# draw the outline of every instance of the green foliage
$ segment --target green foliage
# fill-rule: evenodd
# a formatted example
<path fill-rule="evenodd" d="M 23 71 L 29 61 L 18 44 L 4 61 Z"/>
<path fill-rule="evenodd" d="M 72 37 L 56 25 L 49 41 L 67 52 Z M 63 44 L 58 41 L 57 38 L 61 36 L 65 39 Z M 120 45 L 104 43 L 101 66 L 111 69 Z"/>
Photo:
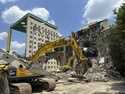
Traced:
<path fill-rule="evenodd" d="M 110 52 L 111 57 L 114 65 L 119 72 L 124 76 L 125 76 L 125 2 L 118 10 L 115 14 L 116 14 L 116 25 L 112 28 L 110 38 L 109 44 Z"/>
<path fill-rule="evenodd" d="M 110 54 L 115 67 L 116 67 L 117 70 L 124 76 L 125 76 L 125 32 L 120 32 L 114 31 L 111 33 L 110 40 L 110 46 L 109 44 L 110 50 Z"/>
<path fill-rule="evenodd" d="M 117 29 L 120 30 L 125 30 L 125 2 L 118 10 L 115 14 L 116 14 L 116 19 Z"/>

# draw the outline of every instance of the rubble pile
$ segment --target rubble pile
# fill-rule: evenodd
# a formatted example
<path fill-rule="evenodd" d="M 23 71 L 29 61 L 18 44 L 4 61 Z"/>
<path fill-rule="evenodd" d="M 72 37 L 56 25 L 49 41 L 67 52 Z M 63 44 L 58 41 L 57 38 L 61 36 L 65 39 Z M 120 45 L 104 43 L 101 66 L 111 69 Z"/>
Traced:
<path fill-rule="evenodd" d="M 92 60 L 93 65 L 92 66 L 92 67 L 88 69 L 88 70 L 84 75 L 85 78 L 90 81 L 102 81 L 117 80 L 122 80 L 123 78 L 120 74 L 120 73 L 115 70 L 115 68 L 111 62 L 107 63 L 99 64 L 96 60 Z"/>

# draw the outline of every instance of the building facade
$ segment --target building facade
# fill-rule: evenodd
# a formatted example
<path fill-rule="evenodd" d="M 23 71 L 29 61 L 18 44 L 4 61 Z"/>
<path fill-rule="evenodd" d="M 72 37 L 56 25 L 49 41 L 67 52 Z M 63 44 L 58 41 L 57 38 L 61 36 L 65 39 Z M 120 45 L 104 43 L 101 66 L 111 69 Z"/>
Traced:
<path fill-rule="evenodd" d="M 27 37 L 26 42 L 26 57 L 30 57 L 31 56 L 37 51 L 40 46 L 46 42 L 51 41 L 53 41 L 59 38 L 58 32 L 57 31 L 57 27 L 51 24 L 41 20 L 42 19 L 39 19 L 36 17 L 29 16 L 27 19 L 27 35 L 26 39 Z"/>
<path fill-rule="evenodd" d="M 78 31 L 77 31 L 76 35 L 77 34 L 79 42 L 81 47 L 96 45 L 97 42 L 99 37 L 101 37 L 101 34 L 105 33 L 110 27 L 109 28 L 108 20 L 102 20 L 102 21 L 91 23 L 83 27 Z"/>
<path fill-rule="evenodd" d="M 83 27 L 77 32 L 75 33 L 77 34 L 79 43 L 81 48 L 88 48 L 92 51 L 93 50 L 94 52 L 95 48 L 97 50 L 97 54 L 95 56 L 100 59 L 101 58 L 105 59 L 106 58 L 109 56 L 108 37 L 110 34 L 110 26 L 108 22 L 108 20 L 103 20 L 101 21 L 89 24 L 87 26 Z"/>

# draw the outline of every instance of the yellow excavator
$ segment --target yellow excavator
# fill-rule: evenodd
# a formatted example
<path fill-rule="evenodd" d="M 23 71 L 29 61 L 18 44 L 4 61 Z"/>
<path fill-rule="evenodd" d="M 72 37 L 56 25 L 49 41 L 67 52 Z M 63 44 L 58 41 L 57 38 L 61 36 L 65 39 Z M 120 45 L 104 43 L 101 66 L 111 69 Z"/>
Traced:
<path fill-rule="evenodd" d="M 54 90 L 56 86 L 55 79 L 54 79 L 51 77 L 48 79 L 44 73 L 42 74 L 34 74 L 31 70 L 27 69 L 26 65 L 27 67 L 28 65 L 28 61 L 27 63 L 20 60 L 14 56 L 9 54 L 6 52 L 2 50 L 0 50 L 0 94 L 27 94 L 32 94 L 32 91 L 37 91 L 35 90 L 39 91 L 37 90 L 41 91 L 42 90 L 50 91 Z M 16 61 L 17 64 L 13 63 L 15 64 L 15 66 L 10 64 Z M 14 67 L 17 65 L 19 64 L 19 67 Z M 7 93 L 6 91 L 9 91 L 10 89 L 10 93 L 9 92 Z M 8 81 L 6 80 L 7 78 L 8 80 Z"/>
<path fill-rule="evenodd" d="M 79 76 L 83 76 L 84 74 L 87 70 L 89 68 L 90 62 L 88 62 L 88 58 L 83 54 L 83 51 L 80 47 L 77 41 L 76 34 L 74 33 L 72 33 L 71 37 L 70 37 L 66 39 L 67 38 L 63 38 L 50 42 L 48 42 L 42 45 L 35 53 L 30 59 L 31 61 L 30 63 L 32 64 L 31 62 L 36 62 L 39 58 L 47 53 L 51 52 L 56 48 L 62 47 L 68 45 L 66 46 L 70 46 L 73 50 L 75 54 L 76 60 L 77 58 L 77 63 L 75 65 L 75 70 L 77 75 Z M 68 64 L 71 62 L 66 63 Z"/>
<path fill-rule="evenodd" d="M 55 84 L 54 81 L 44 80 L 40 78 L 44 78 L 44 75 L 32 75 L 32 71 L 31 73 L 27 68 L 25 68 L 21 65 L 20 64 L 19 68 L 15 69 L 14 68 L 10 69 L 9 74 L 13 74 L 8 76 L 10 77 L 8 78 L 10 83 L 11 83 L 10 86 L 12 90 L 12 91 L 17 92 L 17 90 L 19 94 L 22 92 L 29 92 L 25 94 L 31 94 L 32 92 L 33 87 L 38 87 L 38 86 L 45 89 L 49 91 L 54 89 L 55 88 Z M 39 58 L 47 53 L 51 52 L 56 48 L 63 47 L 64 45 L 71 46 L 75 54 L 75 56 L 78 62 L 77 61 L 75 69 L 77 76 L 83 76 L 83 75 L 87 70 L 89 68 L 88 64 L 89 65 L 87 61 L 88 61 L 88 59 L 83 53 L 83 52 L 79 46 L 77 41 L 75 33 L 72 33 L 71 37 L 70 37 L 66 39 L 67 38 L 62 38 L 55 41 L 44 43 L 46 44 L 41 45 L 41 46 L 31 58 L 30 56 L 30 61 L 27 63 L 30 65 L 39 60 Z M 1 64 L 1 70 L 7 69 L 7 65 L 3 64 Z M 7 59 L 9 59 L 8 57 Z"/>

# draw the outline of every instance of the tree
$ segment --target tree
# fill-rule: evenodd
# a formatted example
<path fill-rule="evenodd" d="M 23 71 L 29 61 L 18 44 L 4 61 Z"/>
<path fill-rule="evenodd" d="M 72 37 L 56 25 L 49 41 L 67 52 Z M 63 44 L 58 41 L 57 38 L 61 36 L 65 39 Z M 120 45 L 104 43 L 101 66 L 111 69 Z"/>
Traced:
<path fill-rule="evenodd" d="M 119 32 L 114 30 L 111 34 L 110 37 L 110 46 L 109 44 L 110 50 L 110 54 L 114 65 L 119 72 L 124 76 L 125 76 L 125 33 L 123 32 Z"/>
<path fill-rule="evenodd" d="M 123 3 L 123 4 L 118 10 L 115 14 L 116 14 L 116 25 L 117 29 L 121 31 L 124 30 L 125 30 L 125 3 Z"/>
<path fill-rule="evenodd" d="M 125 2 L 118 10 L 115 14 L 116 16 L 116 21 L 115 25 L 111 30 L 110 41 L 109 45 L 110 49 L 110 54 L 114 65 L 119 72 L 124 76 L 125 76 Z"/>

